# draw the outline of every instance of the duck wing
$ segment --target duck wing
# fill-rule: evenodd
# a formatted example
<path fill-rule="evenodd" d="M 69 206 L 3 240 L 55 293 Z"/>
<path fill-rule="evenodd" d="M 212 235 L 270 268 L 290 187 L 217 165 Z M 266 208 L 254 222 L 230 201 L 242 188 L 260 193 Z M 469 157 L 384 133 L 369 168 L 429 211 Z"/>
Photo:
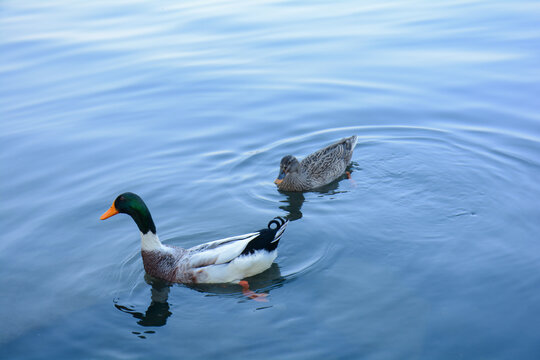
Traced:
<path fill-rule="evenodd" d="M 303 169 L 309 176 L 317 178 L 322 176 L 327 173 L 332 173 L 336 172 L 335 176 L 338 176 L 340 172 L 343 172 L 350 161 L 357 142 L 357 135 L 343 139 L 311 154 L 301 161 L 301 165 Z"/>
<path fill-rule="evenodd" d="M 262 229 L 257 232 L 227 238 L 210 242 L 188 249 L 186 256 L 189 260 L 190 268 L 196 268 L 227 263 L 242 255 L 247 255 L 259 250 L 273 251 L 277 246 L 280 239 L 287 225 L 288 221 L 280 217 L 278 217 L 269 222 L 267 229 Z M 276 227 L 272 228 L 275 223 Z"/>

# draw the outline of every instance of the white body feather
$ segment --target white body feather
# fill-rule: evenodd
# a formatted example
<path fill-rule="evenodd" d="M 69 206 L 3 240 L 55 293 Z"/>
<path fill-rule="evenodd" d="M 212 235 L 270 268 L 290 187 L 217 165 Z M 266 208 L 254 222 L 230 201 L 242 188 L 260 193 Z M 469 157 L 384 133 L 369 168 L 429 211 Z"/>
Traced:
<path fill-rule="evenodd" d="M 235 282 L 247 277 L 253 276 L 262 272 L 269 268 L 277 256 L 277 250 L 270 252 L 264 250 L 260 250 L 248 255 L 244 255 L 236 258 L 228 263 L 207 266 L 194 270 L 199 283 L 218 283 Z"/>

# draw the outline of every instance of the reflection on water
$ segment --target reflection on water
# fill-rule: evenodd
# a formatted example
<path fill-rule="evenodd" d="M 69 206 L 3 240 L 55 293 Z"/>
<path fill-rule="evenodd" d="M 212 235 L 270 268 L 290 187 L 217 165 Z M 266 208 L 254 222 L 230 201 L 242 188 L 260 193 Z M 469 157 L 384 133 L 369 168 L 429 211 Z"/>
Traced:
<path fill-rule="evenodd" d="M 171 286 L 176 285 L 146 274 L 144 278 L 147 284 L 151 285 L 151 291 L 150 304 L 144 313 L 141 312 L 130 306 L 120 304 L 118 299 L 114 299 L 114 306 L 120 311 L 131 315 L 137 320 L 137 324 L 144 327 L 160 327 L 166 325 L 168 318 L 173 314 L 168 301 Z M 285 283 L 285 278 L 281 276 L 279 266 L 274 262 L 271 267 L 262 273 L 246 279 L 249 284 L 250 292 L 269 294 L 271 290 L 281 287 Z M 249 300 L 249 296 L 245 294 L 239 284 L 183 284 L 182 285 L 199 292 L 203 293 L 207 296 L 216 296 L 231 295 L 239 298 L 241 302 Z M 136 333 L 134 334 L 144 338 L 144 334 Z M 257 309 L 262 309 L 272 307 L 268 305 Z M 264 301 L 268 301 L 267 297 Z"/>
<path fill-rule="evenodd" d="M 302 192 L 292 192 L 278 191 L 283 194 L 288 198 L 281 200 L 280 199 L 280 203 L 284 203 L 284 205 L 280 205 L 279 208 L 287 212 L 289 214 L 284 217 L 290 221 L 294 221 L 302 218 L 301 208 L 305 200 L 305 198 Z"/>
<path fill-rule="evenodd" d="M 269 291 L 282 286 L 285 280 L 281 275 L 280 269 L 277 263 L 273 263 L 269 269 L 259 274 L 246 279 L 249 284 L 250 290 L 258 292 L 263 291 L 268 293 Z M 242 289 L 240 285 L 234 284 L 184 284 L 184 286 L 203 293 L 208 296 L 232 295 L 237 296 L 242 300 L 247 300 L 242 294 Z"/>
<path fill-rule="evenodd" d="M 166 325 L 167 320 L 172 314 L 168 300 L 170 289 L 172 284 L 163 280 L 152 277 L 145 273 L 145 280 L 151 287 L 151 302 L 144 314 L 128 306 L 118 304 L 118 300 L 116 298 L 114 306 L 121 311 L 132 315 L 137 320 L 137 324 L 146 327 L 157 327 Z"/>
<path fill-rule="evenodd" d="M 291 222 L 302 218 L 302 214 L 301 210 L 302 206 L 305 201 L 305 197 L 303 192 L 292 192 L 277 190 L 282 194 L 286 195 L 286 199 L 280 200 L 279 202 L 284 204 L 278 207 L 288 213 L 285 217 Z M 358 164 L 356 162 L 352 162 L 347 168 L 345 173 L 337 179 L 328 184 L 310 192 L 319 194 L 322 196 L 348 192 L 348 190 L 338 190 L 343 180 L 349 181 L 349 187 L 355 187 L 355 181 L 352 177 L 352 173 L 358 168 Z"/>

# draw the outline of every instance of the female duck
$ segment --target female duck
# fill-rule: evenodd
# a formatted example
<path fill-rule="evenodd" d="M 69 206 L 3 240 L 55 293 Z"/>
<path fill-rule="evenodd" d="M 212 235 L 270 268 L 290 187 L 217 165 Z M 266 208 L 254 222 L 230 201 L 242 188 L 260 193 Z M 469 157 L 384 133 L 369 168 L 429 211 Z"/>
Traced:
<path fill-rule="evenodd" d="M 325 185 L 333 181 L 343 174 L 350 161 L 357 142 L 357 135 L 343 139 L 316 152 L 309 155 L 300 162 L 293 155 L 288 155 L 282 158 L 280 165 L 280 171 L 278 177 L 274 182 L 278 185 L 279 190 L 288 191 L 308 191 Z"/>
<path fill-rule="evenodd" d="M 119 213 L 124 213 L 131 216 L 139 228 L 141 235 L 141 250 L 145 271 L 150 275 L 170 282 L 191 283 L 219 283 L 232 282 L 260 273 L 269 268 L 277 255 L 277 246 L 288 222 L 279 216 L 269 222 L 268 228 L 247 234 L 210 242 L 187 249 L 162 244 L 157 235 L 155 226 L 148 208 L 140 197 L 133 193 L 128 192 L 118 196 L 110 208 L 99 218 L 103 220 Z"/>

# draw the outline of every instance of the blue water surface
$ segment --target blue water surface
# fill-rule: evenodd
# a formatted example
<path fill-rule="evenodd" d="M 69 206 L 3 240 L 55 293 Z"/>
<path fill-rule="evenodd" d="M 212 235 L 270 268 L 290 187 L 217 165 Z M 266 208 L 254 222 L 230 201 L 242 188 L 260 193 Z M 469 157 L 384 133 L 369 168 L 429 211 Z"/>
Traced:
<path fill-rule="evenodd" d="M 539 359 L 540 353 L 540 3 L 536 1 L 310 1 L 64 1 L 1 1 L 0 6 L 0 220 L 2 231 L 0 246 L 0 358 L 5 359 L 147 359 L 152 358 L 225 359 Z M 280 253 L 271 269 L 251 280 L 252 289 L 270 294 L 266 303 L 246 299 L 238 285 L 170 286 L 144 275 L 138 230 L 127 215 L 102 221 L 98 218 L 123 191 L 134 191 L 146 199 L 163 242 L 186 247 L 259 229 L 277 214 L 292 220 L 279 246 Z M 302 157 L 345 136 L 359 135 L 349 179 L 343 178 L 317 191 L 300 194 L 280 193 L 273 184 L 281 157 L 289 153 Z"/>

